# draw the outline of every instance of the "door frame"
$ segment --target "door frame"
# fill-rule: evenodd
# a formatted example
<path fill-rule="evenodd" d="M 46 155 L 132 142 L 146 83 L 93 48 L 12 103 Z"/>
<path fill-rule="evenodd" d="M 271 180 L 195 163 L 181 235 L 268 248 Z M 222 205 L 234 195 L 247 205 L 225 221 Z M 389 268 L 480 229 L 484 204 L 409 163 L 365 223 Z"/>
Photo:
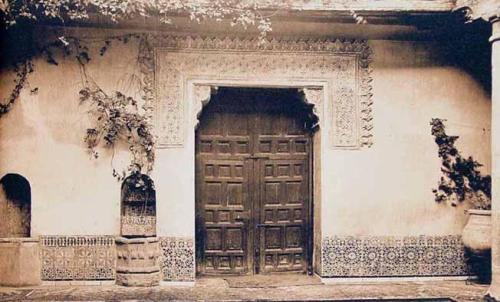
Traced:
<path fill-rule="evenodd" d="M 183 113 L 188 116 L 187 121 L 188 134 L 186 145 L 191 153 L 193 166 L 193 185 L 194 199 L 192 204 L 194 212 L 194 239 L 195 249 L 193 257 L 196 272 L 198 248 L 202 248 L 197 245 L 196 212 L 196 199 L 198 195 L 198 186 L 196 178 L 196 170 L 195 147 L 196 142 L 195 135 L 199 123 L 198 119 L 205 105 L 209 102 L 212 91 L 218 87 L 275 88 L 285 88 L 302 89 L 305 95 L 305 101 L 313 105 L 313 110 L 318 119 L 319 130 L 314 132 L 311 137 L 311 144 L 309 165 L 309 189 L 308 220 L 306 227 L 309 231 L 306 243 L 306 252 L 307 274 L 321 273 L 321 202 L 322 198 L 321 181 L 325 169 L 320 169 L 324 152 L 330 131 L 329 125 L 325 124 L 325 111 L 329 108 L 324 100 L 329 99 L 330 83 L 323 79 L 317 79 L 292 81 L 285 79 L 266 81 L 235 78 L 227 79 L 209 79 L 193 77 L 184 79 L 184 96 L 188 101 Z"/>

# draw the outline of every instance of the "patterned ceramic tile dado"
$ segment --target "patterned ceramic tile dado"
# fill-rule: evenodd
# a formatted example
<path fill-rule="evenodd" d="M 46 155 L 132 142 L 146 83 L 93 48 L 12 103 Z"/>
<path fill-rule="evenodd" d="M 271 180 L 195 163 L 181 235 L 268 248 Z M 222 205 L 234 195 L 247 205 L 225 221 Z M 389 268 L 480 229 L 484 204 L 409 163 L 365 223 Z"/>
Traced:
<path fill-rule="evenodd" d="M 175 237 L 164 237 L 160 239 L 160 248 L 161 252 L 160 259 L 160 267 L 163 274 L 163 281 L 195 281 L 195 258 L 194 243 L 193 238 Z"/>
<path fill-rule="evenodd" d="M 371 277 L 404 276 L 462 276 L 467 275 L 463 244 L 459 235 L 451 235 L 449 236 L 425 236 L 391 237 L 382 236 L 372 237 L 342 237 L 336 236 L 323 238 L 322 247 L 322 277 Z"/>
<path fill-rule="evenodd" d="M 41 243 L 42 268 L 42 280 L 106 280 L 115 278 L 115 264 L 116 258 L 115 241 L 114 236 L 42 236 L 40 241 Z"/>

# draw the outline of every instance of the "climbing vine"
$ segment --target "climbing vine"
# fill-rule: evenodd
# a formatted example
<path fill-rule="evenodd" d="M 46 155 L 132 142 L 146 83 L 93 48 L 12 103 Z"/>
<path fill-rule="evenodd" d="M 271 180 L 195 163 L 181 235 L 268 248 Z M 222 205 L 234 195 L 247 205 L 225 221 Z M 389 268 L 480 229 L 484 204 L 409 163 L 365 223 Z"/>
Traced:
<path fill-rule="evenodd" d="M 28 74 L 33 72 L 33 65 L 31 61 L 26 61 L 15 65 L 13 69 L 16 74 L 16 77 L 14 81 L 15 86 L 7 98 L 3 103 L 0 103 L 0 118 L 5 114 L 10 111 L 15 102 L 18 98 L 21 92 L 27 81 Z"/>
<path fill-rule="evenodd" d="M 430 123 L 431 127 L 431 133 L 434 137 L 435 141 L 438 146 L 438 154 L 441 159 L 442 165 L 441 170 L 443 174 L 438 183 L 437 189 L 433 189 L 436 202 L 449 202 L 452 206 L 456 206 L 458 202 L 469 201 L 474 209 L 491 209 L 491 175 L 482 175 L 479 169 L 482 165 L 471 157 L 464 158 L 454 144 L 459 136 L 451 136 L 446 133 L 443 119 L 433 118 Z"/>
<path fill-rule="evenodd" d="M 128 174 L 137 175 L 151 172 L 154 164 L 154 139 L 152 129 L 150 104 L 144 99 L 138 100 L 119 91 L 107 92 L 88 74 L 87 67 L 92 57 L 87 41 L 63 34 L 51 40 L 36 39 L 35 29 L 40 25 L 58 25 L 63 27 L 98 16 L 106 18 L 110 22 L 114 23 L 136 18 L 151 18 L 166 24 L 172 23 L 171 15 L 187 15 L 193 23 L 209 20 L 221 21 L 229 19 L 231 26 L 240 26 L 246 29 L 252 25 L 258 29 L 260 42 L 265 43 L 267 34 L 272 31 L 271 17 L 283 9 L 288 9 L 293 6 L 294 0 L 273 1 L 269 0 L 213 0 L 209 1 L 189 0 L 36 0 L 29 1 L 18 0 L 0 0 L 0 32 L 2 45 L 0 52 L 2 59 L 1 69 L 10 68 L 15 72 L 14 88 L 5 100 L 0 103 L 0 118 L 9 112 L 18 98 L 22 89 L 29 86 L 29 75 L 35 70 L 34 59 L 43 56 L 48 64 L 58 65 L 58 55 L 75 59 L 82 73 L 82 87 L 79 92 L 79 101 L 90 106 L 89 114 L 94 124 L 87 129 L 84 135 L 84 141 L 92 157 L 99 158 L 98 146 L 111 147 L 114 155 L 115 148 L 120 142 L 126 144 L 131 156 L 131 163 L 126 171 L 118 172 L 112 164 L 113 176 L 122 181 Z M 103 57 L 114 41 L 126 43 L 131 39 L 137 39 L 140 48 L 148 42 L 143 34 L 127 34 L 122 36 L 108 37 L 92 43 L 101 43 L 98 54 Z M 367 23 L 363 17 L 350 10 L 351 17 L 359 24 Z M 30 89 L 31 93 L 38 93 L 38 87 Z M 269 11 L 268 7 L 278 7 L 273 11 Z"/>
<path fill-rule="evenodd" d="M 88 128 L 84 138 L 85 143 L 94 157 L 98 159 L 99 153 L 94 149 L 102 143 L 108 146 L 114 147 L 118 140 L 122 140 L 126 142 L 132 157 L 128 172 L 132 174 L 139 174 L 144 171 L 148 174 L 152 171 L 154 160 L 154 140 L 149 120 L 142 115 L 137 101 L 133 98 L 125 95 L 118 91 L 108 94 L 98 87 L 91 87 L 87 86 L 80 90 L 80 101 L 91 103 L 93 109 L 92 110 L 96 122 L 93 128 Z M 120 181 L 127 177 L 125 170 L 121 174 L 113 168 L 113 176 L 117 177 Z"/>

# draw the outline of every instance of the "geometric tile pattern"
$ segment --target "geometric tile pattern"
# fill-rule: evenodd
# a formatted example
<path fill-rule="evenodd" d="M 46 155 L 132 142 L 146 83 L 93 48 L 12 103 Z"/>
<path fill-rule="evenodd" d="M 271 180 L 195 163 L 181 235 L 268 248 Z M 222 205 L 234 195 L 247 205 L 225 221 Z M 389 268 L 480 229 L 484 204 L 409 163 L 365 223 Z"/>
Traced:
<path fill-rule="evenodd" d="M 110 280 L 115 278 L 115 265 L 116 259 L 115 236 L 40 236 L 40 243 L 42 262 L 42 267 L 41 276 L 42 280 Z"/>
<path fill-rule="evenodd" d="M 467 271 L 466 260 L 464 256 L 464 247 L 460 235 L 449 235 L 447 236 L 411 236 L 403 237 L 381 236 L 365 237 L 335 236 L 323 238 L 321 258 L 322 266 L 321 277 L 394 277 L 403 276 L 407 277 L 414 276 L 464 276 L 468 275 Z"/>
<path fill-rule="evenodd" d="M 167 281 L 195 281 L 195 258 L 194 241 L 192 237 L 160 237 L 160 268 L 163 275 L 162 280 Z"/>

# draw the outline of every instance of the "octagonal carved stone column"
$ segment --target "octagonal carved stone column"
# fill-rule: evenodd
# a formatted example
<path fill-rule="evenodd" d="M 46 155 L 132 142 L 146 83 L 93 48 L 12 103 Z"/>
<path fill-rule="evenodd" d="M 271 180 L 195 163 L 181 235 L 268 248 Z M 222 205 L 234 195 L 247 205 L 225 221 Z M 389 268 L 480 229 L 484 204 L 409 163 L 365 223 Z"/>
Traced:
<path fill-rule="evenodd" d="M 500 301 L 500 1 L 496 0 L 457 0 L 456 10 L 460 9 L 465 10 L 470 19 L 483 19 L 491 23 L 492 27 L 492 35 L 490 39 L 492 46 L 492 56 L 491 60 L 492 66 L 492 116 L 491 131 L 492 177 L 492 235 L 492 279 L 488 294 L 497 301 Z"/>
<path fill-rule="evenodd" d="M 160 278 L 160 269 L 158 261 L 159 253 L 158 238 L 154 237 L 143 237 L 133 238 L 117 237 L 116 240 L 117 260 L 116 267 L 116 283 L 125 286 L 154 286 L 159 284 Z"/>
<path fill-rule="evenodd" d="M 496 16 L 492 21 L 493 32 L 490 40 L 492 44 L 492 123 L 491 127 L 492 143 L 492 232 L 492 282 L 488 293 L 497 300 L 500 300 L 500 19 Z"/>

